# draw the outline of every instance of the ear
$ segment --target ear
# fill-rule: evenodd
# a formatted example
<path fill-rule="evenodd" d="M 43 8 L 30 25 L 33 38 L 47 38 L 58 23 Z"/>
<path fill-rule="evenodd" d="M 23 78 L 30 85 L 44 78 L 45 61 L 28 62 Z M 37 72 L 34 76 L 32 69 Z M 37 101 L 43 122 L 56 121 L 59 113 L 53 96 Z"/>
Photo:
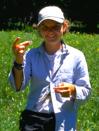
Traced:
<path fill-rule="evenodd" d="M 70 24 L 68 20 L 64 20 L 63 27 L 63 34 L 64 34 L 69 31 Z"/>

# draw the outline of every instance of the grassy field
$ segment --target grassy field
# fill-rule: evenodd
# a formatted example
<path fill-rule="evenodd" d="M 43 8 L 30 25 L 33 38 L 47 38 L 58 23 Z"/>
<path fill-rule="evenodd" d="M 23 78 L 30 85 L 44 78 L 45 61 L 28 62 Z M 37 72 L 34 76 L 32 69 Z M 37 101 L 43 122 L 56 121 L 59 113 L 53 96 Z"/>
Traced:
<path fill-rule="evenodd" d="M 28 87 L 25 91 L 17 93 L 12 90 L 8 82 L 8 75 L 12 66 L 13 58 L 11 47 L 14 40 L 17 36 L 20 36 L 22 38 L 21 41 L 26 40 L 31 40 L 33 41 L 33 45 L 30 46 L 35 47 L 37 47 L 40 42 L 40 39 L 36 31 L 34 29 L 33 32 L 17 31 L 0 31 L 0 131 L 18 131 L 18 123 L 20 112 L 25 108 L 27 93 L 28 95 Z M 99 131 L 99 35 L 93 34 L 80 34 L 79 32 L 77 33 L 68 33 L 68 34 L 64 36 L 64 41 L 73 46 L 83 51 L 86 57 L 89 69 L 90 79 L 92 87 L 92 93 L 90 99 L 83 105 L 81 107 L 78 114 L 78 120 L 77 125 L 78 131 Z"/>

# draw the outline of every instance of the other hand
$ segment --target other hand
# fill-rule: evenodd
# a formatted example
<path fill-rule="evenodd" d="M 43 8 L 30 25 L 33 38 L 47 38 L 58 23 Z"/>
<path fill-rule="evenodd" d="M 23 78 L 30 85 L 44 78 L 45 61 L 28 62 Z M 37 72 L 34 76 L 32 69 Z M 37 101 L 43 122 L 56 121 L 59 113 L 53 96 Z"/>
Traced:
<path fill-rule="evenodd" d="M 67 97 L 74 96 L 75 98 L 76 94 L 76 90 L 75 85 L 68 83 L 63 82 L 61 83 L 56 87 L 55 86 L 54 90 L 56 93 L 60 93 L 62 96 L 63 97 Z"/>

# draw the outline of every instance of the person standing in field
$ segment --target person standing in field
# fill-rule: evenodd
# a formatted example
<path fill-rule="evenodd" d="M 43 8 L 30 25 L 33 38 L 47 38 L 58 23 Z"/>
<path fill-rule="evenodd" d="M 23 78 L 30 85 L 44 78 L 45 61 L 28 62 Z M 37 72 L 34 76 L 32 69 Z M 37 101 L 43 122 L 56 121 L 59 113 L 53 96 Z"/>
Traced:
<path fill-rule="evenodd" d="M 20 117 L 20 125 L 19 127 L 20 131 L 76 131 L 77 112 L 80 105 L 86 100 L 87 100 L 91 91 L 91 87 L 89 79 L 88 69 L 84 54 L 79 50 L 72 47 L 65 43 L 62 38 L 64 34 L 68 31 L 69 26 L 67 21 L 64 16 L 64 14 L 60 8 L 56 6 L 47 6 L 40 10 L 38 14 L 38 22 L 37 27 L 41 37 L 42 37 L 43 41 L 39 47 L 30 49 L 29 51 L 26 51 L 26 47 L 30 45 L 30 41 L 25 41 L 21 43 L 19 42 L 20 38 L 18 36 L 14 42 L 12 47 L 13 53 L 15 57 L 12 69 L 9 75 L 9 80 L 13 88 L 17 91 L 24 90 L 29 83 L 30 91 L 28 97 L 26 108 L 22 113 Z"/>

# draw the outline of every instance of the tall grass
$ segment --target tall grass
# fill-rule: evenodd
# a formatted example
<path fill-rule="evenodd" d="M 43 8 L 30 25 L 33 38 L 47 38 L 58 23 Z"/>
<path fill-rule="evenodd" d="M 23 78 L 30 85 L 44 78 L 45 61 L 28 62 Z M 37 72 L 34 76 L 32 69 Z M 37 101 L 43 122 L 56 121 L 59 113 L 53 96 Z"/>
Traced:
<path fill-rule="evenodd" d="M 33 32 L 17 31 L 1 31 L 0 34 L 0 131 L 18 131 L 18 123 L 20 112 L 25 108 L 26 102 L 26 98 L 28 94 L 28 87 L 25 91 L 17 93 L 13 91 L 13 90 L 10 86 L 8 80 L 8 75 L 12 66 L 13 61 L 14 57 L 13 58 L 11 47 L 14 40 L 17 36 L 20 36 L 21 37 L 21 41 L 27 40 L 31 40 L 34 42 L 33 43 L 30 48 L 35 47 L 36 47 L 40 44 L 41 38 L 40 40 L 39 36 L 35 30 L 31 31 Z M 90 99 L 83 105 L 81 107 L 78 113 L 78 120 L 77 125 L 78 131 L 98 131 L 99 129 L 99 88 L 98 90 L 99 82 L 99 35 L 93 34 L 80 34 L 79 32 L 77 33 L 68 33 L 68 34 L 64 36 L 64 41 L 70 45 L 79 49 L 83 51 L 86 57 L 86 58 L 88 65 L 90 77 L 90 79 L 92 87 L 92 93 Z"/>

